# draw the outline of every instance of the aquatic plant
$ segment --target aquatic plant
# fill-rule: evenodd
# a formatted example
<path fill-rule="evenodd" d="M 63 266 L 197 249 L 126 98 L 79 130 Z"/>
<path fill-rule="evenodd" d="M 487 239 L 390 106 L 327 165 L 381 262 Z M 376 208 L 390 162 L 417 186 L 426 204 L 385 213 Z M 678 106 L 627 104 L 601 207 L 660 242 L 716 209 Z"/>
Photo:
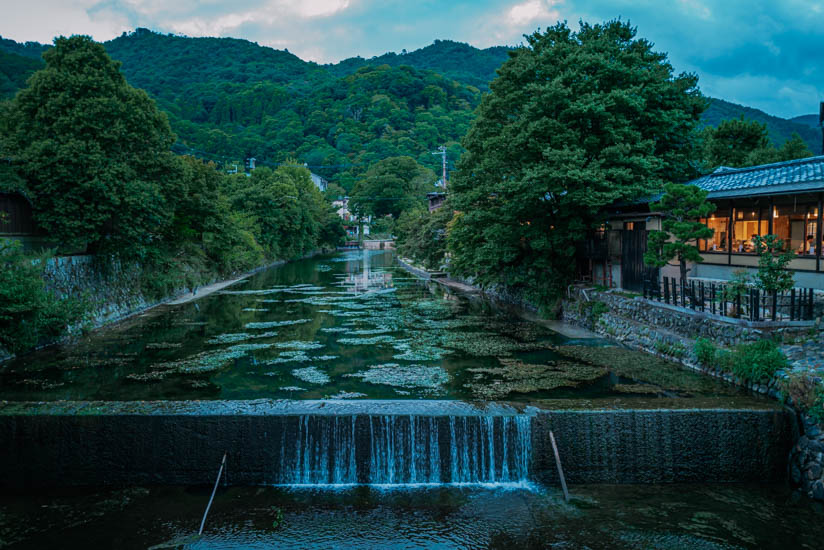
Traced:
<path fill-rule="evenodd" d="M 607 374 L 607 370 L 602 367 L 567 361 L 554 361 L 542 364 L 532 364 L 509 358 L 499 358 L 500 367 L 482 367 L 467 369 L 471 372 L 488 375 L 481 381 L 464 384 L 478 397 L 486 399 L 499 399 L 513 393 L 525 394 L 556 389 L 563 387 L 573 388 L 596 380 Z"/>
<path fill-rule="evenodd" d="M 256 334 L 244 333 L 230 333 L 217 335 L 206 341 L 207 344 L 223 344 L 234 343 L 252 339 L 267 338 L 276 336 L 278 332 L 271 331 Z"/>
<path fill-rule="evenodd" d="M 299 324 L 308 323 L 312 321 L 311 319 L 297 319 L 295 320 L 274 321 L 260 322 L 251 322 L 245 324 L 244 328 L 251 329 L 259 329 L 272 328 L 276 327 L 294 325 Z"/>
<path fill-rule="evenodd" d="M 309 383 L 322 385 L 330 383 L 330 377 L 325 373 L 316 367 L 314 366 L 311 366 L 302 368 L 291 370 L 292 375 L 304 381 Z"/>
<path fill-rule="evenodd" d="M 380 335 L 369 338 L 341 338 L 336 341 L 340 344 L 349 345 L 372 345 L 380 343 L 390 343 L 394 341 L 394 337 L 387 335 Z"/>
<path fill-rule="evenodd" d="M 449 380 L 449 375 L 440 366 L 429 366 L 416 364 L 403 366 L 396 363 L 389 363 L 370 366 L 367 370 L 356 373 L 351 373 L 343 376 L 359 378 L 368 383 L 386 385 L 405 388 L 423 388 L 436 389 Z"/>
<path fill-rule="evenodd" d="M 279 342 L 274 345 L 278 348 L 281 348 L 301 350 L 308 350 L 319 349 L 325 347 L 323 344 L 317 342 L 305 341 L 289 341 L 285 342 Z"/>

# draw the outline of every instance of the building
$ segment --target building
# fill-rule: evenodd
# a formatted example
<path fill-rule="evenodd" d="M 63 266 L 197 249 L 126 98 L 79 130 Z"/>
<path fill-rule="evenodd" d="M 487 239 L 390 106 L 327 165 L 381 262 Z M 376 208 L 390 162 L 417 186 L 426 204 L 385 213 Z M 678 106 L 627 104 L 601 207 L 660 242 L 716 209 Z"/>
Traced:
<path fill-rule="evenodd" d="M 428 207 L 430 213 L 440 208 L 444 203 L 446 199 L 446 192 L 431 192 L 427 193 Z"/>
<path fill-rule="evenodd" d="M 25 248 L 35 248 L 46 245 L 46 235 L 36 223 L 34 219 L 32 206 L 28 198 L 17 192 L 0 192 L 0 239 L 18 240 L 22 242 Z"/>
<path fill-rule="evenodd" d="M 359 218 L 349 210 L 349 197 L 343 197 L 332 202 L 337 214 L 343 221 L 344 228 L 347 234 L 347 241 L 356 241 L 360 239 L 361 235 L 361 227 L 363 236 L 369 235 L 369 224 L 371 221 L 371 217 L 363 218 Z"/>
<path fill-rule="evenodd" d="M 326 192 L 328 185 L 328 181 L 323 177 L 312 172 L 310 172 L 310 176 L 312 180 L 315 185 L 321 192 Z"/>
<path fill-rule="evenodd" d="M 810 158 L 743 168 L 720 167 L 712 173 L 687 183 L 708 191 L 708 199 L 716 205 L 716 210 L 709 218 L 700 220 L 714 230 L 714 237 L 697 243 L 704 261 L 691 266 L 689 276 L 696 279 L 729 280 L 737 270 L 757 268 L 758 259 L 753 242 L 753 236 L 776 234 L 795 255 L 788 267 L 793 270 L 796 286 L 824 290 L 824 259 L 822 255 L 822 221 L 824 193 L 824 155 Z M 610 224 L 579 247 L 578 262 L 579 274 L 585 280 L 635 291 L 641 291 L 646 281 L 658 281 L 662 277 L 678 277 L 678 266 L 668 266 L 659 270 L 646 267 L 643 262 L 648 231 L 661 229 L 661 215 L 649 209 L 654 200 L 613 207 L 608 214 Z"/>

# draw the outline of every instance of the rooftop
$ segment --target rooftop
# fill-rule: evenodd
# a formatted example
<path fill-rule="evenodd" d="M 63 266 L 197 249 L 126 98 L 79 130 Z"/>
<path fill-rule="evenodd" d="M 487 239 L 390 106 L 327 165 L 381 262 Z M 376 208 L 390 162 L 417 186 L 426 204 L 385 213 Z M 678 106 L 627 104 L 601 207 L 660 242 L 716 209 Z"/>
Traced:
<path fill-rule="evenodd" d="M 765 194 L 786 193 L 824 190 L 824 155 L 807 158 L 742 168 L 719 167 L 712 174 L 687 182 L 708 191 L 711 199 Z"/>

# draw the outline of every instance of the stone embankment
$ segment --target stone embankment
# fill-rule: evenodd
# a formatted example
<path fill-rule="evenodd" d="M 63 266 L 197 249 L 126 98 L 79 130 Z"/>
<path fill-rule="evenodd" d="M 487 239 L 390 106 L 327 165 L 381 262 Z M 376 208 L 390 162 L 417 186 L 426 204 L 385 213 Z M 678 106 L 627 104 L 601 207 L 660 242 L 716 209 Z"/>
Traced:
<path fill-rule="evenodd" d="M 227 280 L 218 280 L 215 275 L 203 286 L 191 288 L 183 284 L 168 295 L 159 299 L 150 298 L 140 291 L 141 269 L 138 264 L 124 265 L 116 260 L 105 260 L 91 255 L 56 256 L 48 261 L 44 274 L 46 288 L 60 296 L 85 296 L 90 305 L 88 324 L 93 328 L 98 328 L 121 321 L 160 305 L 177 305 L 199 299 L 221 289 L 245 279 L 260 271 L 287 263 L 290 259 L 271 262 Z M 0 348 L 0 363 L 13 357 Z M 324 252 L 316 251 L 298 259 L 311 257 Z M 77 333 L 80 327 L 72 327 L 70 334 Z M 51 342 L 40 347 L 56 343 Z"/>
<path fill-rule="evenodd" d="M 791 377 L 806 375 L 820 383 L 824 380 L 824 333 L 821 320 L 789 322 L 754 322 L 726 318 L 672 305 L 649 301 L 637 296 L 616 291 L 601 291 L 576 287 L 570 289 L 567 299 L 563 301 L 563 320 L 589 329 L 603 336 L 627 346 L 670 359 L 690 368 L 780 400 L 784 400 L 784 381 Z M 730 348 L 741 343 L 773 338 L 783 343 L 781 347 L 791 366 L 785 371 L 778 371 L 770 381 L 760 383 L 744 380 L 717 368 L 701 366 L 694 351 L 696 338 L 706 338 L 718 346 Z M 824 432 L 815 419 L 798 410 L 800 436 L 793 448 L 790 459 L 791 481 L 809 496 L 824 501 Z"/>

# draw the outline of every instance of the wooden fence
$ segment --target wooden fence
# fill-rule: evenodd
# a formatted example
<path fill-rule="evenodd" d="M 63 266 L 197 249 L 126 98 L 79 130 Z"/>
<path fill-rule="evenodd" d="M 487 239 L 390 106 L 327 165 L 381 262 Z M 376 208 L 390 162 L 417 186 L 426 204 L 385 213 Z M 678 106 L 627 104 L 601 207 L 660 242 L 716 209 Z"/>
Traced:
<path fill-rule="evenodd" d="M 652 281 L 645 281 L 643 289 L 644 298 L 717 315 L 753 321 L 784 321 L 813 320 L 815 316 L 814 290 L 810 288 L 794 288 L 784 292 L 767 293 L 751 286 L 744 288 L 727 284 L 692 280 L 685 284 L 679 279 L 672 277 L 663 277 L 659 283 Z"/>

